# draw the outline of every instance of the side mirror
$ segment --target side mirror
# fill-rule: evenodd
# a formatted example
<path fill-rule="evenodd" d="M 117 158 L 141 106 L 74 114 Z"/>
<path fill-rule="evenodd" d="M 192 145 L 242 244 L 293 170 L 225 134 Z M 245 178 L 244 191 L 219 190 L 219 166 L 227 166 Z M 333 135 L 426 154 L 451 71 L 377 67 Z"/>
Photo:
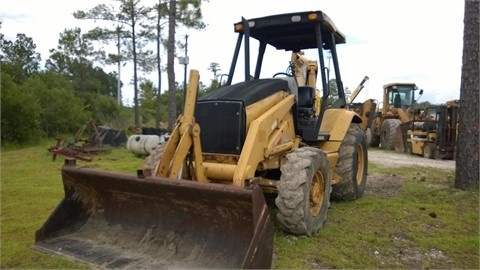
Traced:
<path fill-rule="evenodd" d="M 422 88 L 419 92 L 419 96 L 415 101 L 414 99 L 413 103 L 417 103 L 420 98 L 423 94 L 423 90 Z"/>

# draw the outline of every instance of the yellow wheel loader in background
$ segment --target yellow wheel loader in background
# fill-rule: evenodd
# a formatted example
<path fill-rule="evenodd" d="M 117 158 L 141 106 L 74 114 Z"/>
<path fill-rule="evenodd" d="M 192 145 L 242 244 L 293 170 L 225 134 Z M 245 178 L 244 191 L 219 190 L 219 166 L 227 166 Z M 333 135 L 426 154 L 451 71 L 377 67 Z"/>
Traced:
<path fill-rule="evenodd" d="M 361 117 L 353 111 L 347 110 L 336 47 L 345 42 L 345 37 L 322 10 L 275 15 L 241 21 L 233 25 L 238 37 L 226 86 L 220 88 L 197 100 L 199 73 L 193 69 L 190 74 L 183 112 L 178 118 L 175 128 L 167 142 L 159 146 L 144 168 L 133 174 L 116 173 L 97 169 L 83 168 L 67 164 L 62 169 L 65 197 L 35 235 L 35 249 L 79 260 L 103 268 L 271 268 L 273 252 L 274 221 L 288 232 L 300 235 L 314 235 L 326 220 L 330 199 L 353 200 L 361 197 L 365 189 L 368 165 L 366 138 L 360 127 Z M 267 48 L 292 52 L 292 73 L 279 78 L 260 78 L 263 58 Z M 327 50 L 331 53 L 339 98 L 328 109 L 325 102 L 329 96 L 327 84 L 329 80 L 324 58 Z M 244 49 L 245 77 L 243 82 L 231 84 L 242 44 Z M 252 39 L 259 45 L 254 74 L 250 73 L 250 48 Z M 302 55 L 311 50 L 319 57 L 317 61 L 305 60 Z M 322 90 L 321 100 L 315 100 L 317 76 Z M 320 109 L 315 111 L 316 101 Z"/>
<path fill-rule="evenodd" d="M 407 123 L 415 119 L 415 114 L 410 111 L 411 107 L 416 101 L 415 96 L 415 92 L 418 88 L 415 83 L 405 83 L 395 82 L 386 84 L 383 87 L 383 107 L 376 114 L 371 124 L 372 139 L 371 140 L 370 146 L 375 147 L 379 146 L 384 149 L 394 149 L 396 144 L 403 150 L 403 143 L 395 138 L 399 137 L 399 125 Z M 419 90 L 419 95 L 423 95 L 423 90 Z"/>

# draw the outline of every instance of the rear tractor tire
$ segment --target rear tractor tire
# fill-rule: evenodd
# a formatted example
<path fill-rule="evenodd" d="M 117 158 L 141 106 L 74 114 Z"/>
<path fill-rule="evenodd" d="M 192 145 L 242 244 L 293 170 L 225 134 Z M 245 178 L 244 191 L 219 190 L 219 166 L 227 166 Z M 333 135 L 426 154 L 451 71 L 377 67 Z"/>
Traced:
<path fill-rule="evenodd" d="M 350 201 L 362 197 L 366 186 L 368 166 L 368 157 L 366 139 L 365 133 L 355 124 L 351 124 L 343 141 L 340 147 L 338 161 L 335 169 L 336 169 L 337 174 L 341 176 L 341 180 L 332 186 L 332 191 L 331 198 L 334 200 L 339 200 Z"/>
<path fill-rule="evenodd" d="M 287 161 L 281 168 L 281 177 L 277 184 L 278 192 L 275 202 L 278 209 L 276 217 L 283 229 L 291 233 L 299 235 L 312 235 L 318 231 L 326 220 L 328 207 L 330 202 L 331 184 L 331 175 L 329 167 L 329 161 L 325 153 L 318 149 L 311 147 L 302 147 L 295 150 L 287 155 Z"/>

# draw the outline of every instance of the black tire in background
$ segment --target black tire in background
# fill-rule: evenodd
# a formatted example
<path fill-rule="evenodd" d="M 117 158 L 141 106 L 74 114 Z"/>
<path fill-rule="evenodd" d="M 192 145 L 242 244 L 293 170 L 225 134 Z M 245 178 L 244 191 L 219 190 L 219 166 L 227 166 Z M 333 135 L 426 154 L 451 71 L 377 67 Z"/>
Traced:
<path fill-rule="evenodd" d="M 380 144 L 380 136 L 376 133 L 378 132 L 377 129 L 375 120 L 374 118 L 374 122 L 373 120 L 370 128 L 371 132 L 371 140 L 369 146 L 372 147 L 378 147 Z"/>
<path fill-rule="evenodd" d="M 396 137 L 397 129 L 400 125 L 401 124 L 401 120 L 397 119 L 385 119 L 382 124 L 381 126 L 380 145 L 382 149 L 390 150 L 394 149 L 394 145 Z"/>
<path fill-rule="evenodd" d="M 434 158 L 434 151 L 435 147 L 433 143 L 425 143 L 423 149 L 423 155 L 425 158 L 432 159 Z"/>
<path fill-rule="evenodd" d="M 365 132 L 366 138 L 367 147 L 371 147 L 370 146 L 372 142 L 372 132 L 370 128 L 367 128 Z"/>
<path fill-rule="evenodd" d="M 411 142 L 406 142 L 405 154 L 406 153 L 410 155 L 413 155 L 412 144 Z"/>
<path fill-rule="evenodd" d="M 299 235 L 312 235 L 321 228 L 326 219 L 330 201 L 331 183 L 331 175 L 329 165 L 329 161 L 325 153 L 317 148 L 309 147 L 301 147 L 287 154 L 287 161 L 281 168 L 281 177 L 277 184 L 278 192 L 275 202 L 278 211 L 276 217 L 283 229 L 291 233 Z"/>
<path fill-rule="evenodd" d="M 362 197 L 366 186 L 368 166 L 368 157 L 365 134 L 358 125 L 352 123 L 349 128 L 339 150 L 339 158 L 335 169 L 337 174 L 341 176 L 341 180 L 332 186 L 332 191 L 331 198 L 335 200 L 353 200 Z"/>

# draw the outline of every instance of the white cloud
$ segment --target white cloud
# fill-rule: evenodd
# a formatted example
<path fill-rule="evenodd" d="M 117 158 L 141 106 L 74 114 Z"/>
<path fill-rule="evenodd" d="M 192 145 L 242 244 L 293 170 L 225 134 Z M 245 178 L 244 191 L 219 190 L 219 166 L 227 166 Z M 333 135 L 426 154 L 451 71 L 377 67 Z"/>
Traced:
<path fill-rule="evenodd" d="M 353 90 L 366 74 L 371 78 L 362 92 L 357 98 L 357 102 L 367 98 L 381 99 L 382 85 L 394 81 L 406 81 L 415 82 L 425 93 L 421 100 L 436 103 L 459 97 L 463 30 L 464 1 L 452 0 L 439 1 L 433 0 L 391 0 L 387 1 L 369 0 L 299 0 L 295 1 L 275 0 L 245 0 L 241 1 L 219 0 L 211 0 L 204 4 L 203 11 L 208 28 L 203 31 L 179 29 L 176 37 L 180 39 L 186 34 L 190 35 L 188 51 L 190 62 L 187 69 L 194 68 L 200 71 L 202 81 L 208 84 L 213 75 L 207 68 L 211 62 L 219 63 L 223 73 L 228 73 L 237 36 L 233 31 L 233 24 L 240 20 L 242 16 L 248 19 L 261 16 L 307 10 L 322 10 L 334 21 L 336 25 L 347 37 L 347 43 L 338 48 L 340 66 L 344 85 Z M 33 38 L 43 59 L 49 58 L 48 50 L 56 47 L 59 35 L 66 28 L 81 27 L 85 32 L 96 25 L 92 22 L 75 20 L 72 15 L 75 10 L 87 10 L 100 3 L 110 3 L 110 1 L 80 0 L 61 1 L 7 0 L 0 0 L 0 18 L 3 22 L 2 31 L 8 39 L 15 39 L 16 33 L 23 33 Z M 264 58 L 263 76 L 270 76 L 277 72 L 285 71 L 291 56 L 287 53 L 275 53 Z M 133 74 L 131 65 L 127 65 L 122 71 L 122 79 L 125 83 L 129 82 Z M 133 86 L 126 85 L 123 90 L 124 98 L 132 102 Z M 176 81 L 183 82 L 183 66 L 177 64 L 176 73 Z M 239 81 L 243 76 L 243 66 L 238 66 L 235 71 Z M 166 74 L 162 74 L 162 90 L 166 89 Z M 156 83 L 156 75 L 147 75 L 150 79 Z M 252 70 L 254 63 L 254 55 L 251 56 Z M 113 71 L 115 67 L 105 67 Z M 157 1 L 148 0 L 149 4 Z M 177 53 L 183 55 L 182 50 Z"/>

